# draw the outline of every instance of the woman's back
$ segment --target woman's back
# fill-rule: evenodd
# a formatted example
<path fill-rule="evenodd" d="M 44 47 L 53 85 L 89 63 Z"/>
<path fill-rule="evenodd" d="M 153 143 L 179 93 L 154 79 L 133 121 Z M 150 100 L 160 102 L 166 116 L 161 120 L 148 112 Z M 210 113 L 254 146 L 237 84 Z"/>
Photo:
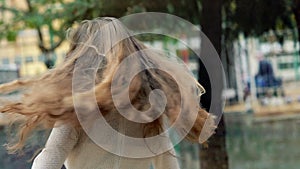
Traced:
<path fill-rule="evenodd" d="M 175 169 L 179 167 L 174 150 L 158 155 L 153 154 L 153 157 L 143 158 L 129 158 L 114 154 L 105 150 L 91 140 L 89 136 L 87 136 L 85 132 L 79 132 L 71 126 L 64 125 L 53 129 L 45 147 L 39 155 L 35 158 L 32 169 L 48 169 L 60 168 L 64 162 L 67 169 L 149 169 L 152 164 L 155 169 Z M 144 126 L 141 124 L 130 122 L 116 112 L 111 112 L 106 119 L 111 127 L 119 131 L 128 136 L 140 138 L 143 137 L 143 130 L 141 130 Z M 121 138 L 116 142 L 122 142 Z M 130 146 L 136 146 L 135 144 Z M 118 149 L 122 149 L 120 146 Z"/>

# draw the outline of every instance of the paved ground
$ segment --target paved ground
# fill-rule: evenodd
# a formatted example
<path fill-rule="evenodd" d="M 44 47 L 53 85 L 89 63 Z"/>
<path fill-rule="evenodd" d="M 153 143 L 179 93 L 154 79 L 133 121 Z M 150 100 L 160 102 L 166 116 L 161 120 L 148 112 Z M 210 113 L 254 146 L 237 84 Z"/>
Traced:
<path fill-rule="evenodd" d="M 270 103 L 271 104 L 263 106 L 258 102 L 260 101 L 253 101 L 251 105 L 253 111 L 256 116 L 265 116 L 276 115 L 291 114 L 295 114 L 300 113 L 300 82 L 293 82 L 291 83 L 287 83 L 283 85 L 285 96 L 284 98 L 272 98 L 268 99 Z M 234 112 L 245 112 L 247 111 L 247 107 L 245 103 L 242 103 L 234 105 L 226 106 L 224 111 L 227 113 Z M 290 103 L 286 103 L 286 99 L 290 99 L 291 101 Z"/>

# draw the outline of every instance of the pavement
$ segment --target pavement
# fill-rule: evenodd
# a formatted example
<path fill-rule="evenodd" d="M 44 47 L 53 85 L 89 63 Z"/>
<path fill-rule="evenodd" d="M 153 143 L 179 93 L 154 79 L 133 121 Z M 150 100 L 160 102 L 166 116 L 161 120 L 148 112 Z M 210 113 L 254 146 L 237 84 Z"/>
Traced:
<path fill-rule="evenodd" d="M 242 112 L 246 112 L 250 111 L 254 113 L 255 116 L 268 116 L 288 114 L 300 114 L 300 102 L 293 102 L 288 104 L 276 105 L 266 105 L 264 106 L 257 102 L 255 102 L 251 104 L 251 108 L 249 109 L 244 103 L 227 106 L 225 107 L 224 111 L 225 113 Z"/>
<path fill-rule="evenodd" d="M 225 106 L 224 112 L 226 113 L 237 112 L 244 112 L 251 111 L 253 112 L 255 116 L 266 116 L 281 115 L 296 114 L 300 114 L 300 82 L 295 81 L 297 82 L 291 82 L 283 84 L 283 88 L 285 95 L 284 97 L 275 97 L 267 98 L 263 101 L 268 104 L 262 105 L 258 100 L 252 101 L 251 100 L 248 104 L 246 103 L 240 103 L 233 105 L 229 105 Z"/>

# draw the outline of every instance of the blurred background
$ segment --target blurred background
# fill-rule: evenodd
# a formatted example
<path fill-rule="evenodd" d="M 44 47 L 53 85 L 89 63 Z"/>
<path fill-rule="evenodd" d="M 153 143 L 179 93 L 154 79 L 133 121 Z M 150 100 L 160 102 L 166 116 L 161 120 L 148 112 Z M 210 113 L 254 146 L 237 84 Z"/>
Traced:
<path fill-rule="evenodd" d="M 175 147 L 178 154 L 178 158 L 183 169 L 298 169 L 300 165 L 300 66 L 299 50 L 300 14 L 300 0 L 157 0 L 124 0 L 120 1 L 116 0 L 0 0 L 0 83 L 8 82 L 16 79 L 37 76 L 54 67 L 62 62 L 68 49 L 68 42 L 65 38 L 67 29 L 86 19 L 104 16 L 120 17 L 139 12 L 162 12 L 171 14 L 181 17 L 198 26 L 209 38 L 219 54 L 225 71 L 227 87 L 224 94 L 227 98 L 223 116 L 216 135 L 205 145 L 192 144 L 184 141 Z M 195 54 L 178 40 L 160 35 L 137 37 L 148 45 L 160 49 L 169 50 L 183 60 L 189 67 L 201 84 L 205 83 L 202 73 L 199 60 Z M 8 155 L 4 147 L 0 146 L 0 169 L 28 169 L 32 165 L 28 161 L 36 150 L 44 145 L 46 138 L 45 133 L 37 132 L 30 140 L 24 151 L 24 156 Z M 0 145 L 4 145 L 8 138 L 6 134 L 8 120 L 0 113 Z M 188 39 L 189 45 L 201 47 L 200 39 L 196 37 Z M 12 93 L 8 95 L 1 95 L 2 98 L 11 99 L 18 97 L 18 93 Z M 208 109 L 209 105 L 204 101 L 203 106 Z M 185 34 L 181 34 L 182 39 L 186 38 Z M 209 100 L 209 93 L 205 97 Z"/>

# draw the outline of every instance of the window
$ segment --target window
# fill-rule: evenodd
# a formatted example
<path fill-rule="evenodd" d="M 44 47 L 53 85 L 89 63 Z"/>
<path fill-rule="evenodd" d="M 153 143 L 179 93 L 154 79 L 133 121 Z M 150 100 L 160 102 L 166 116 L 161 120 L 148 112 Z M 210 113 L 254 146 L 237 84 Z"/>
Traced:
<path fill-rule="evenodd" d="M 25 62 L 28 63 L 33 62 L 33 57 L 32 56 L 28 56 L 26 57 L 25 58 Z"/>
<path fill-rule="evenodd" d="M 2 60 L 2 64 L 6 65 L 9 64 L 9 59 L 7 58 L 3 58 Z"/>
<path fill-rule="evenodd" d="M 46 59 L 44 58 L 46 58 L 45 55 L 41 54 L 43 55 L 39 55 L 38 57 L 38 61 L 41 62 L 45 62 Z"/>
<path fill-rule="evenodd" d="M 22 61 L 22 58 L 20 56 L 16 56 L 18 57 L 15 57 L 14 62 L 15 64 L 20 65 L 21 65 Z"/>

